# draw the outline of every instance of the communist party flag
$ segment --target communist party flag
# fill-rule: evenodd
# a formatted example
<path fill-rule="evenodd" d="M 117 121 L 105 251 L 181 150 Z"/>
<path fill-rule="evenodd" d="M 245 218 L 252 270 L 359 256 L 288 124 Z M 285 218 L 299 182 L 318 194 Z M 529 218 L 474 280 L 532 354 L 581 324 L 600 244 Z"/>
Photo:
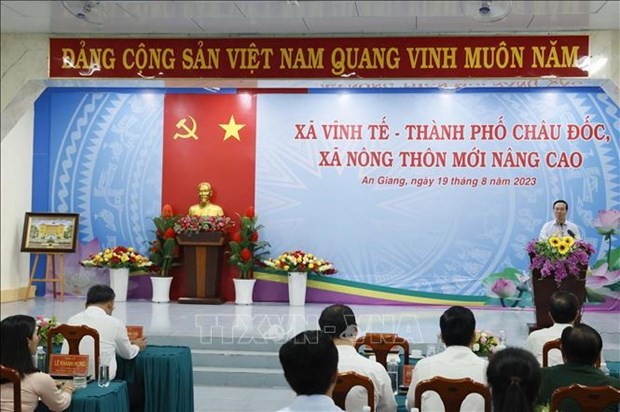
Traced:
<path fill-rule="evenodd" d="M 248 93 L 224 95 L 178 94 L 166 94 L 164 102 L 164 129 L 162 187 L 162 204 L 170 204 L 176 214 L 186 215 L 190 206 L 199 202 L 197 187 L 200 182 L 209 182 L 213 190 L 211 202 L 222 207 L 226 215 L 234 219 L 238 228 L 239 223 L 237 213 L 242 215 L 248 206 L 254 206 L 255 192 L 256 105 L 256 96 Z M 223 298 L 227 300 L 234 300 L 234 290 L 230 268 L 224 258 L 220 291 Z M 170 295 L 174 299 L 186 295 L 183 267 L 175 271 Z"/>

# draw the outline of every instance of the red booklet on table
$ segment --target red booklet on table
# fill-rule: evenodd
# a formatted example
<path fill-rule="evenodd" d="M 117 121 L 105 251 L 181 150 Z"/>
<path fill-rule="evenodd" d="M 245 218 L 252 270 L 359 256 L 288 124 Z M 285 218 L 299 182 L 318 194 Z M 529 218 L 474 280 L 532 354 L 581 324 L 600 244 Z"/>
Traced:
<path fill-rule="evenodd" d="M 140 326 L 127 325 L 126 327 L 130 341 L 134 341 L 135 340 L 143 337 L 143 328 L 144 327 Z"/>
<path fill-rule="evenodd" d="M 414 368 L 415 368 L 415 365 L 407 364 L 403 366 L 403 376 L 402 385 L 405 386 L 409 387 L 412 380 Z"/>

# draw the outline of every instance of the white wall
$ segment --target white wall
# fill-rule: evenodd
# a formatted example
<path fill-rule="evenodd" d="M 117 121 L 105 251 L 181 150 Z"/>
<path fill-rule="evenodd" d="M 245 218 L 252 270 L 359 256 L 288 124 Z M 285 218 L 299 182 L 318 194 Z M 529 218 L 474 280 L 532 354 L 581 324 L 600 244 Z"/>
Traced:
<path fill-rule="evenodd" d="M 33 155 L 33 139 L 34 105 L 31 105 L 31 109 L 24 114 L 14 127 L 1 142 L 0 176 L 2 192 L 0 198 L 1 203 L 0 230 L 1 234 L 0 277 L 0 282 L 2 290 L 16 289 L 27 285 L 29 273 L 29 253 L 20 253 L 22 232 L 25 212 L 31 211 L 31 198 Z"/>
<path fill-rule="evenodd" d="M 1 198 L 2 199 L 0 287 L 2 291 L 26 286 L 29 274 L 28 254 L 19 253 L 24 212 L 31 209 L 32 173 L 33 120 L 34 101 L 46 87 L 48 60 L 48 35 L 29 34 L 25 35 L 3 33 L 0 37 L 1 89 L 2 133 Z M 602 79 L 610 79 L 615 85 L 614 100 L 618 101 L 617 96 L 620 83 L 620 30 L 590 32 L 590 49 L 593 59 L 607 58 L 606 63 L 592 77 Z M 121 82 L 107 80 L 97 81 L 62 80 L 52 82 L 59 86 L 73 86 L 101 84 L 121 84 Z M 234 82 L 227 81 L 227 87 L 235 87 Z M 157 87 L 152 81 L 150 85 Z"/>

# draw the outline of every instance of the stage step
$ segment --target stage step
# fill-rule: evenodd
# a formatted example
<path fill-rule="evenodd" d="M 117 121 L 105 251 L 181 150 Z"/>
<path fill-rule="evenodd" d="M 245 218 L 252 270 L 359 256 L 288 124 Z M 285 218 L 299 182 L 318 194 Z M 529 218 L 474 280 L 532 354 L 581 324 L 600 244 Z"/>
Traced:
<path fill-rule="evenodd" d="M 217 350 L 212 350 L 192 349 L 192 360 L 194 366 L 209 367 L 227 367 L 230 365 L 242 365 L 246 368 L 256 368 L 281 369 L 277 352 L 253 351 Z"/>
<path fill-rule="evenodd" d="M 194 385 L 223 386 L 232 386 L 262 388 L 278 388 L 282 389 L 289 387 L 281 370 L 270 368 L 245 368 L 228 366 L 226 367 L 215 367 L 193 366 Z"/>
<path fill-rule="evenodd" d="M 148 343 L 155 345 L 168 345 L 189 346 L 192 353 L 192 358 L 194 385 L 219 386 L 233 386 L 259 388 L 288 388 L 278 357 L 278 350 L 283 342 L 251 339 L 245 340 L 222 338 L 175 336 L 148 336 Z"/>

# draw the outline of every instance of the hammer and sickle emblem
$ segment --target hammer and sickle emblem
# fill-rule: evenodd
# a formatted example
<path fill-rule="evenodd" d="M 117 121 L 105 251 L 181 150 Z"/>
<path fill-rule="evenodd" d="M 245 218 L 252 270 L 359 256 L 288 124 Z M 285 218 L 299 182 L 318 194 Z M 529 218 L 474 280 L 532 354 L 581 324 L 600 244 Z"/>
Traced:
<path fill-rule="evenodd" d="M 187 118 L 184 118 L 178 121 L 175 128 L 184 130 L 187 133 L 183 134 L 177 131 L 173 137 L 175 140 L 179 138 L 185 139 L 188 138 L 192 138 L 198 141 L 198 137 L 196 134 L 197 124 L 194 118 L 190 115 L 188 115 Z M 190 128 L 186 123 L 188 117 L 191 121 L 192 127 Z"/>

